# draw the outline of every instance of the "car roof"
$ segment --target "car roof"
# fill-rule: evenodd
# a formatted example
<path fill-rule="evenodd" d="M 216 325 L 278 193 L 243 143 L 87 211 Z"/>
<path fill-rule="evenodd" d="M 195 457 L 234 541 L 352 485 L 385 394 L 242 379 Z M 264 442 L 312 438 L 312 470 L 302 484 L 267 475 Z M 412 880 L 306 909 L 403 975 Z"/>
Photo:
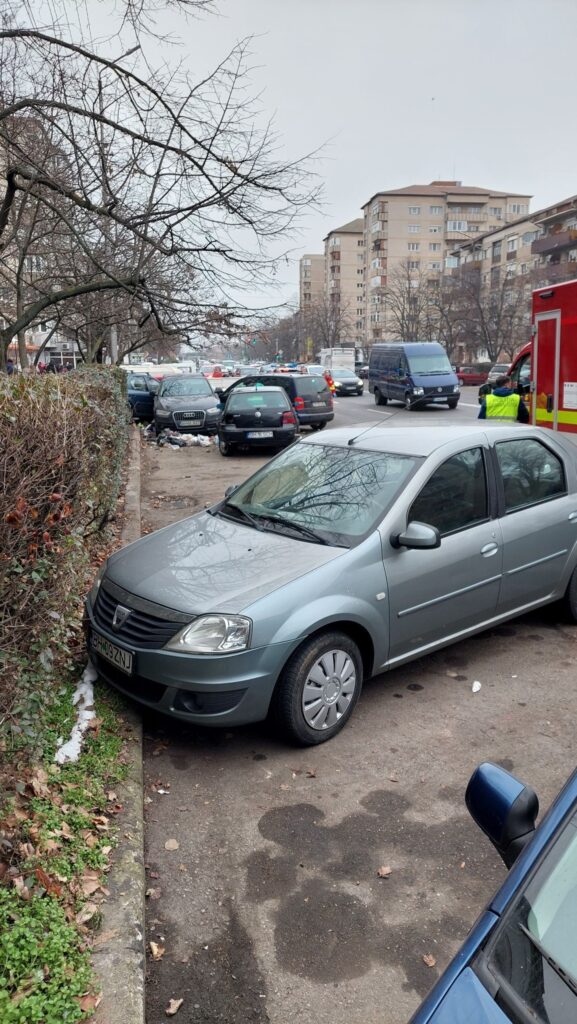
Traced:
<path fill-rule="evenodd" d="M 246 386 L 242 387 L 237 385 L 230 392 L 229 398 L 240 395 L 270 393 L 280 393 L 284 396 L 286 392 L 284 388 L 280 386 L 263 385 L 259 386 Z"/>
<path fill-rule="evenodd" d="M 356 439 L 352 448 L 365 450 L 427 457 L 436 450 L 461 439 L 467 444 L 484 444 L 489 435 L 492 439 L 515 439 L 521 436 L 531 436 L 546 440 L 546 433 L 538 428 L 516 424 L 512 426 L 507 425 L 482 427 L 478 425 L 460 425 L 451 427 L 433 427 L 411 426 L 400 428 L 393 428 L 381 423 L 369 423 L 358 423 L 351 427 L 334 428 L 322 434 L 315 434 L 302 439 L 301 443 L 350 447 L 349 440 Z"/>

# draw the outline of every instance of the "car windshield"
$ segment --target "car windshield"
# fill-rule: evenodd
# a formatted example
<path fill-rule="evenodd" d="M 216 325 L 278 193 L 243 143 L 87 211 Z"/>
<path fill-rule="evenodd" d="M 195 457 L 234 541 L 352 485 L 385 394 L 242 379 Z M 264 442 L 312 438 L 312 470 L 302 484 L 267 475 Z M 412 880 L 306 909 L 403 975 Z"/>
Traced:
<path fill-rule="evenodd" d="M 285 451 L 237 488 L 226 504 L 226 508 L 235 509 L 260 519 L 265 527 L 267 514 L 274 515 L 277 526 L 279 521 L 312 530 L 328 542 L 351 546 L 363 538 L 378 524 L 412 472 L 421 461 L 418 457 L 301 442 Z"/>
<path fill-rule="evenodd" d="M 290 408 L 289 402 L 285 395 L 284 391 L 272 392 L 261 391 L 257 393 L 247 393 L 242 391 L 242 389 L 235 389 L 235 391 L 228 401 L 226 409 L 227 412 L 245 411 L 255 408 L 280 409 L 286 409 Z"/>
<path fill-rule="evenodd" d="M 346 369 L 335 369 L 331 371 L 331 373 L 333 378 L 337 380 L 344 379 L 356 379 L 356 374 L 350 370 Z"/>
<path fill-rule="evenodd" d="M 448 358 L 441 353 L 425 354 L 408 354 L 408 360 L 411 372 L 419 375 L 449 373 L 453 372 Z"/>
<path fill-rule="evenodd" d="M 164 397 L 201 396 L 210 396 L 213 392 L 208 382 L 203 378 L 177 378 L 166 380 L 161 384 L 160 395 Z"/>
<path fill-rule="evenodd" d="M 488 951 L 486 962 L 489 971 L 501 986 L 495 1000 L 506 1011 L 518 1005 L 519 998 L 528 1011 L 527 1018 L 547 1024 L 573 1024 L 577 1019 L 577 815 L 573 815 L 562 830 L 526 888 L 508 913 Z"/>

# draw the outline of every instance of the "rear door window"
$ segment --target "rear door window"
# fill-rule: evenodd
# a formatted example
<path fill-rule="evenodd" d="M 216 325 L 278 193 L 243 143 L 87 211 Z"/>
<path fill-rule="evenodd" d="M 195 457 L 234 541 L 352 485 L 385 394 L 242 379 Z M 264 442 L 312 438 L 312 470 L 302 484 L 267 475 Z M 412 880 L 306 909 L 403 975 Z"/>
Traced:
<path fill-rule="evenodd" d="M 296 382 L 296 389 L 299 394 L 304 395 L 329 394 L 330 392 L 325 378 L 321 376 L 304 376 Z"/>
<path fill-rule="evenodd" d="M 566 494 L 567 490 L 563 463 L 552 451 L 536 439 L 521 439 L 496 443 L 495 447 L 502 478 L 506 513 L 511 513 L 528 506 Z"/>

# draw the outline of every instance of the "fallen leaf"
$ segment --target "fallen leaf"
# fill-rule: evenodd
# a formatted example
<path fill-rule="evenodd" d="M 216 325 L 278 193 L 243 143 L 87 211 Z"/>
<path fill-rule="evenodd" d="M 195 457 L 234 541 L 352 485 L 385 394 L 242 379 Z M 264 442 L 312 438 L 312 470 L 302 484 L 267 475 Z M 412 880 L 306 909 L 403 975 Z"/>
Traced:
<path fill-rule="evenodd" d="M 460 868 L 463 869 L 465 868 L 465 861 L 463 861 L 462 863 L 461 861 Z"/>
<path fill-rule="evenodd" d="M 179 842 L 175 839 L 170 839 L 165 842 L 164 846 L 167 851 L 174 851 L 179 849 Z"/>
<path fill-rule="evenodd" d="M 88 1012 L 96 1009 L 101 1001 L 101 994 L 96 995 L 88 993 L 86 993 L 79 998 L 80 1007 L 83 1012 Z"/>
<path fill-rule="evenodd" d="M 95 915 L 99 913 L 99 909 L 97 905 L 88 901 L 81 910 L 76 915 L 75 919 L 78 924 L 84 924 L 91 920 Z"/>
<path fill-rule="evenodd" d="M 391 866 L 381 866 L 377 871 L 377 876 L 381 878 L 387 878 L 391 875 L 392 871 Z"/>
<path fill-rule="evenodd" d="M 117 794 L 113 791 L 112 790 L 107 793 L 107 800 L 110 802 L 116 802 L 117 800 Z"/>
<path fill-rule="evenodd" d="M 316 773 L 316 769 L 307 769 L 306 774 L 306 778 L 315 778 L 317 777 Z"/>
<path fill-rule="evenodd" d="M 436 964 L 436 958 L 431 954 L 427 953 L 422 956 L 422 959 L 425 965 L 430 968 L 434 967 Z"/>
<path fill-rule="evenodd" d="M 53 881 L 47 873 L 38 865 L 35 870 L 35 874 L 40 884 L 45 890 L 48 895 L 53 895 L 60 897 L 62 893 L 62 889 L 60 885 Z"/>
<path fill-rule="evenodd" d="M 169 1004 L 165 1011 L 167 1016 L 172 1016 L 176 1014 L 182 1005 L 184 1000 L 181 998 L 179 999 L 170 999 Z"/>
<path fill-rule="evenodd" d="M 165 951 L 165 947 L 152 941 L 151 940 L 149 944 L 152 955 L 153 960 L 157 961 L 161 960 L 163 955 Z"/>
<path fill-rule="evenodd" d="M 280 789 L 283 791 L 287 791 L 290 789 L 289 785 L 285 784 L 281 784 Z"/>

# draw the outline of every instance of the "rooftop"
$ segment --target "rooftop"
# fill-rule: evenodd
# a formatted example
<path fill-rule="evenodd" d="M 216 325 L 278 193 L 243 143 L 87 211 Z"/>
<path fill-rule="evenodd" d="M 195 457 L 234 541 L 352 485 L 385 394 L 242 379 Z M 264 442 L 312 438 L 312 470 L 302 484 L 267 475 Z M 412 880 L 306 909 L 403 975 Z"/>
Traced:
<path fill-rule="evenodd" d="M 434 197 L 445 197 L 449 195 L 463 196 L 467 195 L 484 196 L 498 198 L 506 198 L 510 197 L 530 199 L 531 195 L 511 192 L 506 192 L 475 186 L 465 186 L 459 181 L 446 181 L 436 180 L 426 185 L 412 185 L 397 189 L 380 191 L 374 194 L 363 206 L 369 205 L 378 196 L 411 196 Z"/>
<path fill-rule="evenodd" d="M 343 234 L 362 234 L 364 229 L 364 223 L 363 218 L 357 218 L 339 227 L 330 230 L 326 235 L 324 240 L 332 235 Z"/>
<path fill-rule="evenodd" d="M 381 422 L 377 423 L 358 423 L 352 426 L 331 429 L 321 434 L 314 434 L 302 439 L 300 443 L 330 445 L 379 452 L 385 452 L 423 457 L 431 455 L 436 450 L 464 439 L 466 444 L 477 443 L 482 446 L 489 438 L 519 436 L 519 431 L 530 431 L 538 436 L 543 436 L 537 427 L 522 427 L 518 424 L 481 426 L 477 423 L 449 427 L 413 426 L 404 426 L 400 428 L 391 428 Z M 349 446 L 349 441 L 353 438 L 357 438 L 353 446 Z"/>

